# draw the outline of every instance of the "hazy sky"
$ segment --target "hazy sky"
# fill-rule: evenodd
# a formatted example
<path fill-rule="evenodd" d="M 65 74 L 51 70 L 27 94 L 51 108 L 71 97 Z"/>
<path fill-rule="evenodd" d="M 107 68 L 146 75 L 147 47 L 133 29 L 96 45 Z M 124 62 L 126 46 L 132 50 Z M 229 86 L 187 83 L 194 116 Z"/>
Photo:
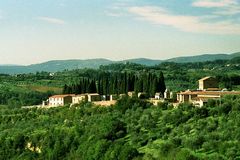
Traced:
<path fill-rule="evenodd" d="M 240 51 L 240 0 L 0 0 L 0 64 L 29 64 L 51 60 L 60 59 L 76 59 L 105 58 L 117 60 L 142 57 L 156 59 L 165 59 L 178 56 L 194 55 L 206 53 L 231 53 Z"/>

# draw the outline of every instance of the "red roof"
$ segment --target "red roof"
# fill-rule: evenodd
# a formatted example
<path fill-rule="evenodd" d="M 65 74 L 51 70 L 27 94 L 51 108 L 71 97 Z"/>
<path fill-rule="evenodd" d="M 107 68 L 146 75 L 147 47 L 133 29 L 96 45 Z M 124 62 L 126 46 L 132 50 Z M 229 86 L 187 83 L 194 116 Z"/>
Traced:
<path fill-rule="evenodd" d="M 71 97 L 76 95 L 73 94 L 67 94 L 63 95 L 54 95 L 49 98 L 63 98 L 71 96 Z"/>
<path fill-rule="evenodd" d="M 183 92 L 180 92 L 180 94 L 185 95 L 240 95 L 240 91 L 187 91 Z"/>

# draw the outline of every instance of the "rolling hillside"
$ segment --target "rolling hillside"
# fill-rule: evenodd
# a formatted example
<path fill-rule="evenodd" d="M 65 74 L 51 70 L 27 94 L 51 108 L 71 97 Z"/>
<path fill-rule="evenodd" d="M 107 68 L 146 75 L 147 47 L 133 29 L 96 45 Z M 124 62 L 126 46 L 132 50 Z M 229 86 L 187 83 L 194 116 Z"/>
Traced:
<path fill-rule="evenodd" d="M 163 62 L 173 62 L 180 63 L 195 62 L 199 62 L 212 61 L 220 59 L 225 60 L 231 59 L 236 57 L 240 57 L 240 52 L 236 53 L 230 54 L 207 54 L 195 56 L 181 57 L 174 58 L 166 60 L 155 60 L 143 58 L 125 60 L 121 61 L 113 61 L 106 59 L 99 59 L 77 60 L 60 60 L 50 61 L 42 63 L 29 65 L 28 66 L 10 65 L 0 65 L 0 73 L 7 74 L 15 74 L 28 73 L 32 73 L 40 71 L 55 72 L 59 71 L 76 69 L 89 68 L 97 68 L 102 65 L 106 65 L 114 63 L 124 63 L 128 62 L 140 64 L 148 66 L 153 66 L 159 64 Z"/>
<path fill-rule="evenodd" d="M 76 69 L 87 68 L 97 68 L 101 65 L 107 65 L 113 63 L 112 61 L 105 59 L 91 59 L 89 60 L 59 60 L 44 62 L 45 63 L 34 64 L 26 66 L 0 66 L 0 73 L 11 74 L 12 74 L 31 73 L 40 71 L 55 72 L 59 71 Z"/>
<path fill-rule="evenodd" d="M 233 58 L 238 57 L 240 56 L 240 52 L 236 53 L 230 54 L 207 54 L 195 56 L 179 57 L 166 60 L 166 61 L 171 62 L 181 63 L 196 62 L 215 61 L 213 60 L 229 60 Z"/>

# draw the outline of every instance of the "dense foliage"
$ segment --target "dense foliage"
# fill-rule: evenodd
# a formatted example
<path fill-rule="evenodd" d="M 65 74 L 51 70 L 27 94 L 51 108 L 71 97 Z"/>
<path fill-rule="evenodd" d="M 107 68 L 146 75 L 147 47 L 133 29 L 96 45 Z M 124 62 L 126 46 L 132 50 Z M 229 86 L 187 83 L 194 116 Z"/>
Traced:
<path fill-rule="evenodd" d="M 160 104 L 156 107 L 142 100 L 136 99 L 130 99 L 126 97 L 121 100 L 114 106 L 106 108 L 98 107 L 88 103 L 83 103 L 77 106 L 70 108 L 66 107 L 49 109 L 11 109 L 4 107 L 0 107 L 0 159 L 101 159 L 111 160 L 122 159 L 148 159 L 187 159 L 191 160 L 198 159 L 236 159 L 240 158 L 240 145 L 239 141 L 240 137 L 240 98 L 236 96 L 228 96 L 220 101 L 209 101 L 206 106 L 200 108 L 196 108 L 188 104 L 184 104 L 175 109 L 166 103 Z"/>
<path fill-rule="evenodd" d="M 72 93 L 76 94 L 87 93 L 98 93 L 101 95 L 117 94 L 121 94 L 126 93 L 130 91 L 135 91 L 136 93 L 140 92 L 144 92 L 150 96 L 153 97 L 157 91 L 162 93 L 164 92 L 166 88 L 164 79 L 163 74 L 161 71 L 144 71 L 146 70 L 140 71 L 126 71 L 122 72 L 110 71 L 112 72 L 106 71 L 101 71 L 101 70 L 96 73 L 95 72 L 91 73 L 87 72 L 81 74 L 82 76 L 81 78 L 79 74 L 79 80 L 73 84 L 64 86 L 63 93 L 68 94 Z"/>

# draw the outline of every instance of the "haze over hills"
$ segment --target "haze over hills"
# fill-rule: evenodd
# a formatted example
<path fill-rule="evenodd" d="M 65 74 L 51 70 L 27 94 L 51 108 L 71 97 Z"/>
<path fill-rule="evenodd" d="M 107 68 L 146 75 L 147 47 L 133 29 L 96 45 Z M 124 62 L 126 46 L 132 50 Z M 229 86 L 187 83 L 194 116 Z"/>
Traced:
<path fill-rule="evenodd" d="M 106 59 L 99 59 L 77 60 L 58 60 L 50 61 L 42 63 L 29 65 L 28 66 L 12 65 L 0 65 L 0 73 L 9 74 L 10 74 L 33 73 L 39 71 L 55 72 L 59 71 L 76 69 L 87 68 L 97 68 L 102 65 L 106 65 L 114 63 L 125 63 L 127 62 L 140 64 L 148 66 L 153 66 L 159 64 L 163 62 L 173 62 L 180 63 L 197 62 L 201 62 L 219 60 L 228 60 L 236 57 L 240 57 L 240 52 L 237 53 L 229 54 L 207 54 L 195 56 L 181 57 L 172 58 L 167 60 L 155 60 L 144 58 L 131 59 L 127 60 L 119 61 L 113 61 Z"/>
<path fill-rule="evenodd" d="M 42 63 L 29 65 L 25 66 L 0 66 L 0 73 L 11 74 L 29 73 L 33 73 L 39 71 L 55 72 L 59 71 L 76 69 L 85 68 L 97 68 L 101 65 L 107 65 L 112 63 L 114 62 L 106 59 L 90 59 L 88 60 L 55 60 Z"/>

